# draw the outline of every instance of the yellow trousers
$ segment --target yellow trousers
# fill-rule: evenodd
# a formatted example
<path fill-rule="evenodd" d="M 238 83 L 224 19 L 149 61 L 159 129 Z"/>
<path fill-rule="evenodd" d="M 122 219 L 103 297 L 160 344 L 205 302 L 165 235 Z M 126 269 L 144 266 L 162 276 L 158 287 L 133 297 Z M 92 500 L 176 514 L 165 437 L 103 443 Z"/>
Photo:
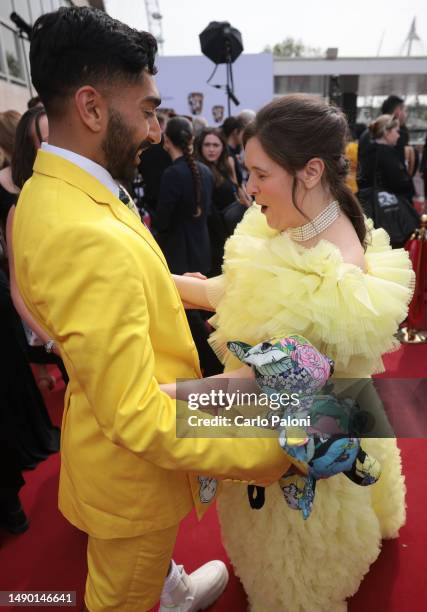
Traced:
<path fill-rule="evenodd" d="M 151 532 L 137 537 L 106 540 L 89 537 L 87 550 L 88 568 L 85 596 L 85 604 L 90 612 L 145 612 L 151 609 L 159 600 L 172 555 L 179 524 L 164 530 Z"/>

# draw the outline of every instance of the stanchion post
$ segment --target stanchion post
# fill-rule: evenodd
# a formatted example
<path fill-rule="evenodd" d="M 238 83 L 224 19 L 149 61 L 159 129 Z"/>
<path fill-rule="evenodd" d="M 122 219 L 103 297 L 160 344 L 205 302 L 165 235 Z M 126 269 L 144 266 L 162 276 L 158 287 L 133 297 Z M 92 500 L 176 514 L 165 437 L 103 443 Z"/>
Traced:
<path fill-rule="evenodd" d="M 416 276 L 414 294 L 408 309 L 408 317 L 405 326 L 399 330 L 397 336 L 400 341 L 405 344 L 418 344 L 427 342 L 427 330 L 422 330 L 418 328 L 421 321 L 425 320 L 425 303 L 424 299 L 427 286 L 427 247 L 426 243 L 427 235 L 427 214 L 421 215 L 421 227 L 416 230 L 409 240 L 406 247 L 410 254 L 413 266 Z M 417 242 L 415 249 L 411 249 L 415 240 Z"/>

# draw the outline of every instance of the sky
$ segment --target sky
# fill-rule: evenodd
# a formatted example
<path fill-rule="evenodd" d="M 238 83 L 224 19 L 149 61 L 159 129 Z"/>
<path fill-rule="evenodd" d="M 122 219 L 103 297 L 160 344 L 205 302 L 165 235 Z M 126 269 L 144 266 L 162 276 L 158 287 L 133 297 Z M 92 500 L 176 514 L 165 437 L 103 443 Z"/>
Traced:
<path fill-rule="evenodd" d="M 416 31 L 422 42 L 413 42 L 412 55 L 427 55 L 427 0 L 358 0 L 351 2 L 339 0 L 158 0 L 150 0 L 149 4 L 155 8 L 157 3 L 163 20 L 164 55 L 197 55 L 201 53 L 198 34 L 212 21 L 228 21 L 241 32 L 245 53 L 258 53 L 288 37 L 299 39 L 308 46 L 321 48 L 338 47 L 338 54 L 342 57 L 399 55 L 403 53 L 404 43 L 411 26 L 412 19 L 416 16 Z M 147 20 L 144 0 L 104 0 L 108 14 L 138 29 L 147 29 Z"/>

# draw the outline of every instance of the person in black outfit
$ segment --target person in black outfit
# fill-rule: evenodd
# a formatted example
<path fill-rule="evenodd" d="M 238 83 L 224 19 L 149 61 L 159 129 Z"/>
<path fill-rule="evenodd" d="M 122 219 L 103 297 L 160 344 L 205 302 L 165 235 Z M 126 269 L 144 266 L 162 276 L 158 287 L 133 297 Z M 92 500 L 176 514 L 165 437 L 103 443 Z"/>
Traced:
<path fill-rule="evenodd" d="M 12 331 L 8 314 L 14 316 L 11 306 L 8 281 L 4 270 L 0 268 L 0 329 L 1 333 L 0 352 L 2 358 L 1 381 L 0 392 L 2 396 L 0 405 L 0 527 L 14 533 L 23 533 L 28 527 L 28 520 L 22 508 L 19 496 L 19 491 L 25 483 L 22 473 L 22 467 L 18 450 L 18 444 L 16 426 L 11 422 L 14 416 L 10 402 L 6 401 L 11 391 L 8 385 L 13 385 L 13 379 L 9 381 L 8 365 L 11 360 L 10 350 L 15 351 L 17 347 L 13 337 L 10 347 L 8 341 Z M 22 381 L 18 381 L 19 386 Z"/>
<path fill-rule="evenodd" d="M 11 299 L 4 259 L 0 270 L 0 354 L 2 367 L 0 369 L 0 500 L 0 526 L 15 534 L 21 533 L 27 529 L 28 521 L 22 509 L 18 493 L 25 482 L 22 475 L 22 469 L 31 469 L 50 454 L 59 451 L 59 430 L 52 426 L 42 397 L 36 383 L 29 363 L 25 333 L 20 319 L 16 312 Z"/>
<path fill-rule="evenodd" d="M 360 190 L 374 186 L 375 175 L 377 186 L 382 190 L 405 197 L 412 203 L 412 198 L 414 191 L 412 180 L 401 160 L 395 145 L 399 137 L 399 121 L 390 115 L 382 115 L 370 124 L 369 128 L 371 136 L 371 140 L 359 164 L 358 186 Z"/>
<path fill-rule="evenodd" d="M 400 160 L 405 165 L 405 147 L 409 145 L 409 132 L 406 123 L 407 114 L 404 102 L 404 100 L 398 96 L 391 95 L 383 102 L 381 110 L 381 115 L 392 115 L 399 123 L 400 133 L 396 144 L 394 145 Z"/>
<path fill-rule="evenodd" d="M 197 272 L 206 275 L 211 271 L 211 248 L 207 220 L 211 209 L 214 180 L 212 173 L 206 166 L 194 159 L 192 151 L 193 134 L 191 123 L 185 117 L 175 117 L 168 121 L 164 135 L 164 145 L 174 163 L 165 170 L 162 176 L 158 201 L 154 219 L 158 232 L 157 238 L 172 273 L 178 275 Z M 209 333 L 200 311 L 191 309 L 186 311 L 189 324 L 199 355 L 201 368 L 205 377 L 220 373 L 223 368 L 207 342 Z"/>
<path fill-rule="evenodd" d="M 211 276 L 221 275 L 225 241 L 230 234 L 225 221 L 224 214 L 231 205 L 239 201 L 240 195 L 236 175 L 233 157 L 229 155 L 226 142 L 222 131 L 217 128 L 206 128 L 199 135 L 195 143 L 196 158 L 211 169 L 215 181 L 212 212 L 209 221 L 209 231 L 212 249 L 212 263 Z M 248 204 L 240 204 L 240 221 Z"/>
<path fill-rule="evenodd" d="M 143 203 L 144 206 L 152 217 L 152 227 L 153 233 L 156 233 L 155 220 L 155 213 L 159 196 L 161 181 L 163 173 L 172 163 L 171 157 L 164 147 L 162 142 L 158 144 L 153 144 L 146 149 L 141 155 L 138 169 L 143 181 L 144 194 Z M 164 132 L 167 120 L 163 114 L 158 113 L 158 119 L 161 130 Z"/>
<path fill-rule="evenodd" d="M 409 133 L 405 124 L 406 118 L 406 112 L 403 98 L 393 95 L 391 95 L 383 102 L 381 110 L 381 115 L 391 115 L 399 121 L 400 134 L 395 146 L 399 157 L 402 163 L 405 164 L 405 146 L 407 146 L 409 142 Z M 358 153 L 359 161 L 361 161 L 368 150 L 372 139 L 370 131 L 368 127 L 360 136 L 359 141 L 359 148 Z"/>
<path fill-rule="evenodd" d="M 214 180 L 212 174 L 208 168 L 194 159 L 192 152 L 193 133 L 191 124 L 185 117 L 176 117 L 169 120 L 164 136 L 164 145 L 174 163 L 164 171 L 161 179 L 158 203 L 154 217 L 158 233 L 158 240 L 172 273 L 181 274 L 191 271 L 198 271 L 206 275 L 211 269 L 211 252 L 207 224 L 207 218 L 211 209 Z"/>
<path fill-rule="evenodd" d="M 227 150 L 230 156 L 233 158 L 234 162 L 237 184 L 241 187 L 243 176 L 243 169 L 239 158 L 242 148 L 242 141 L 244 125 L 242 121 L 239 118 L 230 116 L 223 123 L 222 128 L 227 144 Z"/>

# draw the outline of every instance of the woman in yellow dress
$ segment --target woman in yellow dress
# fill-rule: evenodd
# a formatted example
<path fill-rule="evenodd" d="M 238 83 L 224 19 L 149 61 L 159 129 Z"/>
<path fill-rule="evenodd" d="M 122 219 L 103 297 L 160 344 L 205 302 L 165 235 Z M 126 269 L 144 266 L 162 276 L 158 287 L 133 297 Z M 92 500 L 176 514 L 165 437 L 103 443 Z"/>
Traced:
<path fill-rule="evenodd" d="M 366 378 L 384 369 L 381 355 L 398 347 L 394 334 L 405 317 L 415 278 L 405 250 L 391 250 L 387 234 L 366 222 L 359 205 L 345 182 L 347 165 L 344 154 L 347 123 L 341 111 L 312 96 L 294 95 L 279 98 L 262 109 L 245 133 L 245 162 L 250 172 L 247 190 L 257 200 L 226 244 L 222 276 L 205 281 L 197 278 L 175 277 L 182 300 L 207 308 L 214 308 L 212 345 L 228 370 L 240 364 L 225 347 L 228 341 L 239 340 L 252 345 L 291 332 L 301 334 L 323 353 L 335 361 L 335 378 Z M 249 507 L 245 484 L 225 483 L 218 504 L 224 544 L 249 597 L 251 612 L 341 612 L 346 609 L 346 599 L 357 591 L 363 577 L 379 554 L 382 538 L 395 538 L 405 520 L 405 486 L 401 471 L 400 452 L 393 437 L 363 439 L 364 449 L 382 463 L 382 474 L 378 482 L 370 487 L 358 487 L 342 474 L 318 482 L 313 512 L 307 521 L 285 503 L 279 485 L 267 487 L 264 508 L 255 511 Z"/>

